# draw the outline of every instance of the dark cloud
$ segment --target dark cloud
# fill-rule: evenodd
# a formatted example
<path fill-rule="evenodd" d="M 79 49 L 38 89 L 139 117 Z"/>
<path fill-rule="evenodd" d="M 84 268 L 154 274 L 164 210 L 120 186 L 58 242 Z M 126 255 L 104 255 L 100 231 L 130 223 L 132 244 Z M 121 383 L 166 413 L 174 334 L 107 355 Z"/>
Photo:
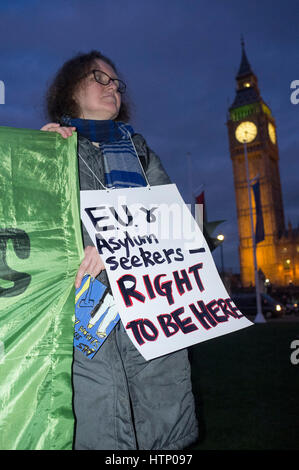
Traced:
<path fill-rule="evenodd" d="M 209 219 L 226 219 L 220 229 L 225 235 L 224 255 L 226 267 L 238 268 L 238 236 L 231 160 L 229 155 L 226 122 L 227 109 L 234 99 L 236 75 L 241 57 L 240 36 L 244 35 L 247 54 L 253 69 L 258 77 L 262 96 L 269 105 L 276 119 L 280 152 L 280 165 L 285 213 L 294 223 L 298 223 L 298 154 L 299 140 L 298 125 L 299 107 L 290 103 L 290 82 L 299 78 L 298 65 L 298 15 L 297 0 L 266 0 L 246 2 L 215 0 L 211 2 L 199 0 L 98 0 L 72 1 L 54 0 L 50 1 L 1 1 L 0 56 L 0 79 L 5 82 L 6 104 L 0 106 L 0 124 L 18 127 L 39 128 L 44 124 L 43 104 L 45 91 L 58 67 L 77 52 L 99 49 L 114 61 L 128 83 L 129 92 L 134 105 L 133 126 L 144 134 L 149 144 L 161 157 L 167 170 L 188 203 L 191 182 L 194 188 L 204 183 Z M 192 161 L 192 178 L 188 170 L 188 152 Z M 220 255 L 215 251 L 215 260 L 219 264 Z"/>

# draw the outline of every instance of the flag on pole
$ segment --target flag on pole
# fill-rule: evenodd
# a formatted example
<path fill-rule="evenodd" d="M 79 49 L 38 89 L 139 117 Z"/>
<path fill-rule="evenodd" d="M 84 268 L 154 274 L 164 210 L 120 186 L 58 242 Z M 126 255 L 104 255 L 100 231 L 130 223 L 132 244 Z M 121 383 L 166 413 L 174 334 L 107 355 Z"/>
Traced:
<path fill-rule="evenodd" d="M 83 254 L 79 209 L 79 193 L 77 172 L 76 135 L 64 140 L 58 133 L 0 127 L 0 347 L 0 450 L 64 450 L 72 448 L 74 421 L 72 406 L 71 368 L 72 364 L 74 319 L 74 302 L 75 294 L 74 279 Z"/>
<path fill-rule="evenodd" d="M 195 217 L 198 224 L 203 233 L 206 240 L 208 244 L 210 250 L 213 251 L 218 245 L 223 243 L 216 238 L 218 237 L 213 237 L 213 233 L 218 226 L 226 220 L 211 221 L 211 222 L 208 221 L 206 201 L 205 200 L 205 192 L 202 184 L 194 194 L 195 201 L 196 207 Z"/>
<path fill-rule="evenodd" d="M 205 199 L 204 191 L 200 191 L 202 192 L 196 196 L 195 199 L 197 205 L 201 205 L 202 211 L 202 215 L 203 221 L 206 221 L 206 216 Z"/>
<path fill-rule="evenodd" d="M 256 219 L 255 240 L 255 244 L 259 243 L 265 239 L 264 226 L 262 210 L 260 194 L 260 186 L 259 179 L 257 179 L 255 183 L 252 185 L 252 189 L 254 194 L 256 211 Z"/>

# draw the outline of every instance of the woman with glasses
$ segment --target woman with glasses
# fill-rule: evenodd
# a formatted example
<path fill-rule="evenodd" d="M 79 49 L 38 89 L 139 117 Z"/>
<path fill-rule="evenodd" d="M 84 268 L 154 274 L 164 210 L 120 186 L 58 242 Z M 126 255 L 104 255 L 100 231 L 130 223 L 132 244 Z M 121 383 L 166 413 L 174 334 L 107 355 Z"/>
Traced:
<path fill-rule="evenodd" d="M 75 449 L 89 450 L 184 449 L 197 439 L 197 426 L 187 350 L 185 349 L 146 362 L 129 338 L 120 320 L 92 360 L 88 359 L 82 352 L 75 349 L 73 372 L 74 396 L 74 409 L 76 418 Z M 45 131 L 59 132 L 65 139 L 75 131 L 78 135 L 78 155 L 80 190 L 100 190 L 111 187 L 134 187 L 169 184 L 170 180 L 157 156 L 148 146 L 144 138 L 129 125 L 129 108 L 126 99 L 126 85 L 118 76 L 117 69 L 111 60 L 96 50 L 86 54 L 78 55 L 64 64 L 57 74 L 47 93 L 47 108 L 51 122 L 41 128 Z M 75 280 L 75 286 L 79 287 L 86 272 L 109 287 L 109 283 L 104 264 L 83 226 L 84 256 Z"/>

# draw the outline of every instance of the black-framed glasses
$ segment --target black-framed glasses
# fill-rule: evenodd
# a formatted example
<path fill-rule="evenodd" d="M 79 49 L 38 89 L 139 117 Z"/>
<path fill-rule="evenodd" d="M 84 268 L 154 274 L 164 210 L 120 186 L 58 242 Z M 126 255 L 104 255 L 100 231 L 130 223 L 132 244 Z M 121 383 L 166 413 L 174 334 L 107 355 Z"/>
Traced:
<path fill-rule="evenodd" d="M 96 69 L 91 71 L 91 73 L 93 73 L 95 80 L 99 83 L 106 86 L 107 85 L 112 81 L 110 80 L 114 81 L 117 87 L 117 91 L 121 93 L 124 93 L 126 89 L 126 84 L 121 80 L 117 78 L 113 78 L 104 72 L 98 69 Z"/>

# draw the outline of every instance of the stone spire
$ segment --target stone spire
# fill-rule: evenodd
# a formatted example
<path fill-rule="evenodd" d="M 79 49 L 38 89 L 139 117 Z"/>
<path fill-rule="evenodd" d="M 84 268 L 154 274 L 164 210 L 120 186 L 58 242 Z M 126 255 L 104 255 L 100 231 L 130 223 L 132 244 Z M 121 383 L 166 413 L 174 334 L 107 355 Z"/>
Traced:
<path fill-rule="evenodd" d="M 252 70 L 245 51 L 245 45 L 244 40 L 242 35 L 241 39 L 242 53 L 241 61 L 238 73 L 236 77 L 236 79 L 238 79 L 248 75 L 253 75 L 253 71 Z"/>

